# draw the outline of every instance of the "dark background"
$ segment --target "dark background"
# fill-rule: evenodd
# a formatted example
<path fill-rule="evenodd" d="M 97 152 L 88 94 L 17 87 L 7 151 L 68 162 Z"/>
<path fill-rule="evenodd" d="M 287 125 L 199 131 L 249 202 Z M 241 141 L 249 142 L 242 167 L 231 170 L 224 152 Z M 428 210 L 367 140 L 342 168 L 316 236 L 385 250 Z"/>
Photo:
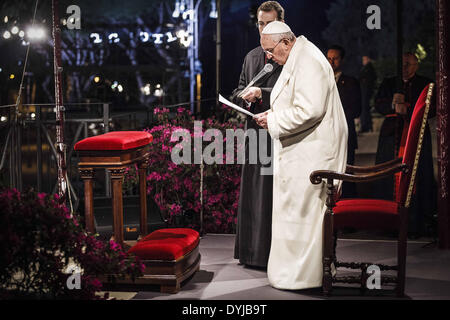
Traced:
<path fill-rule="evenodd" d="M 127 108 L 138 105 L 174 104 L 189 102 L 189 88 L 187 51 L 177 42 L 162 46 L 130 40 L 129 34 L 147 28 L 151 31 L 167 31 L 167 25 L 182 26 L 182 19 L 173 19 L 171 15 L 176 1 L 147 0 L 109 1 L 64 0 L 59 2 L 60 18 L 68 17 L 65 11 L 69 4 L 80 5 L 82 22 L 81 30 L 68 30 L 62 27 L 65 102 L 89 102 L 102 101 L 113 102 L 117 108 Z M 395 1 L 391 0 L 280 0 L 280 4 L 285 8 L 286 21 L 296 35 L 304 35 L 325 53 L 328 46 L 337 42 L 347 50 L 344 72 L 356 77 L 361 67 L 361 56 L 368 53 L 376 60 L 375 65 L 380 82 L 382 77 L 394 74 L 396 69 L 396 36 Z M 247 52 L 259 45 L 259 37 L 253 19 L 260 1 L 222 0 L 222 40 L 220 90 L 223 95 L 228 95 L 237 85 L 243 60 Z M 434 78 L 435 68 L 434 1 L 404 0 L 403 21 L 405 51 L 417 51 L 419 43 L 425 52 L 419 73 Z M 28 68 L 31 91 L 35 87 L 35 95 L 28 95 L 28 102 L 39 103 L 52 102 L 54 93 L 53 85 L 51 23 L 51 1 L 39 1 L 37 20 L 47 31 L 47 40 L 31 46 Z M 212 2 L 208 0 L 202 0 L 199 12 L 200 45 L 199 58 L 202 65 L 202 99 L 215 98 L 216 92 L 215 75 L 216 53 L 216 20 L 208 17 Z M 16 36 L 6 40 L 0 35 L 0 104 L 14 103 L 22 71 L 26 48 Z M 30 25 L 35 0 L 17 1 L 3 0 L 0 4 L 0 30 L 1 34 L 15 23 L 22 28 Z M 370 30 L 366 27 L 367 7 L 374 4 L 381 8 L 381 30 Z M 95 46 L 89 36 L 93 31 L 106 35 L 112 32 L 119 32 L 121 44 L 110 44 L 106 41 Z M 144 83 L 161 84 L 165 92 L 165 97 L 143 96 L 139 90 Z M 114 80 L 124 85 L 124 91 L 120 93 L 110 89 Z M 214 112 L 214 101 L 202 102 L 202 108 Z M 95 75 L 101 75 L 101 82 L 97 84 L 92 82 Z M 85 55 L 92 58 L 77 60 L 77 54 Z M 9 16 L 9 23 L 3 23 L 3 16 Z M 10 79 L 10 74 L 15 74 L 15 79 Z"/>

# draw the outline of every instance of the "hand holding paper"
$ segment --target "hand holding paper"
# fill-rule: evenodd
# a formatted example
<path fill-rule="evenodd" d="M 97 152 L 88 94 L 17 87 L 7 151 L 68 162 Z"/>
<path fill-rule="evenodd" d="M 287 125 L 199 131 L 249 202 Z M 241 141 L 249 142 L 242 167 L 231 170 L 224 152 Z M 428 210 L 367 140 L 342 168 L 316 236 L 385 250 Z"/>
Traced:
<path fill-rule="evenodd" d="M 230 107 L 231 107 L 240 112 L 250 116 L 252 117 L 256 116 L 254 114 L 249 111 L 245 109 L 240 107 L 226 99 L 222 96 L 219 93 L 219 102 L 220 102 Z"/>

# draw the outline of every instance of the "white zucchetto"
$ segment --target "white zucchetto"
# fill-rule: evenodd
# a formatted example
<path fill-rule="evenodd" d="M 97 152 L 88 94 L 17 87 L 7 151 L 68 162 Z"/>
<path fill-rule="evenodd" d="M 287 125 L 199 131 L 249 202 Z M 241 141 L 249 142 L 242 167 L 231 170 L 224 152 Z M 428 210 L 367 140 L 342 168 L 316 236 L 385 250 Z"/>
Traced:
<path fill-rule="evenodd" d="M 290 27 L 286 24 L 280 21 L 273 21 L 266 25 L 264 29 L 262 30 L 262 34 L 279 34 L 284 33 L 291 32 L 291 31 Z"/>

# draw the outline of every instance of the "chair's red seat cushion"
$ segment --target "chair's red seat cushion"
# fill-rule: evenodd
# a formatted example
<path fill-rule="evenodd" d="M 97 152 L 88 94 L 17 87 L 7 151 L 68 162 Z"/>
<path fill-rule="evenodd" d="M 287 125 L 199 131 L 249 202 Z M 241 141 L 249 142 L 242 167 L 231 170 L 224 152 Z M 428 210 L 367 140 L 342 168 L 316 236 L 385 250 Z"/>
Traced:
<path fill-rule="evenodd" d="M 153 137 L 150 133 L 142 131 L 115 131 L 104 134 L 84 139 L 76 143 L 74 149 L 78 151 L 83 150 L 127 150 L 139 147 L 144 146 L 152 142 Z"/>
<path fill-rule="evenodd" d="M 333 209 L 333 218 L 334 228 L 338 229 L 346 227 L 351 227 L 361 229 L 371 229 L 394 230 L 398 229 L 399 225 L 398 204 L 394 201 L 371 199 L 346 199 L 338 201 Z"/>
<path fill-rule="evenodd" d="M 199 233 L 193 229 L 185 228 L 167 228 L 154 231 L 142 239 L 127 252 L 130 254 L 134 254 L 144 260 L 175 260 L 191 252 L 199 243 Z"/>

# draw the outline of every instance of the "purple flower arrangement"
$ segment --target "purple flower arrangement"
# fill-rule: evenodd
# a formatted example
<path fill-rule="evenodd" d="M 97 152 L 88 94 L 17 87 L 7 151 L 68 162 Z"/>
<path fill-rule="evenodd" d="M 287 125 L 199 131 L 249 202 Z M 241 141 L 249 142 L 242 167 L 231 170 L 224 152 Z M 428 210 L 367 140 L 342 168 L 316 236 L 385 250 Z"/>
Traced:
<path fill-rule="evenodd" d="M 102 289 L 101 276 L 111 275 L 134 278 L 141 275 L 145 267 L 135 256 L 129 256 L 122 250 L 121 246 L 113 241 L 105 242 L 98 239 L 84 230 L 79 221 L 79 217 L 70 213 L 66 206 L 61 204 L 57 195 L 49 195 L 30 191 L 21 193 L 14 189 L 2 189 L 0 193 L 0 299 L 108 299 L 108 294 L 98 295 Z M 67 272 L 67 267 L 71 263 L 79 268 L 80 288 L 71 288 L 68 284 L 69 277 L 74 275 Z"/>
<path fill-rule="evenodd" d="M 214 233 L 234 233 L 235 229 L 239 194 L 241 169 L 239 164 L 218 164 L 204 165 L 202 173 L 200 164 L 176 164 L 172 162 L 171 153 L 177 142 L 171 141 L 172 133 L 176 130 L 184 130 L 190 134 L 191 138 L 197 137 L 198 131 L 194 137 L 194 117 L 183 108 L 179 108 L 175 114 L 169 112 L 167 107 L 153 110 L 157 121 L 156 126 L 146 130 L 153 135 L 147 180 L 148 193 L 153 199 L 169 222 L 173 224 L 185 211 L 194 212 L 194 218 L 187 227 L 198 228 L 200 213 L 203 207 L 203 226 L 205 232 Z M 221 122 L 213 117 L 202 121 L 202 133 L 209 129 L 219 130 L 224 138 L 226 129 L 242 129 L 243 125 L 229 121 Z M 242 147 L 235 143 L 234 157 L 236 158 L 237 148 Z M 194 143 L 191 143 L 191 155 L 195 152 Z M 201 189 L 201 172 L 203 176 L 203 188 Z M 203 148 L 209 143 L 203 141 Z M 203 199 L 203 206 L 201 200 L 201 190 Z M 223 146 L 227 140 L 223 138 Z M 225 154 L 219 156 L 225 158 Z"/>

